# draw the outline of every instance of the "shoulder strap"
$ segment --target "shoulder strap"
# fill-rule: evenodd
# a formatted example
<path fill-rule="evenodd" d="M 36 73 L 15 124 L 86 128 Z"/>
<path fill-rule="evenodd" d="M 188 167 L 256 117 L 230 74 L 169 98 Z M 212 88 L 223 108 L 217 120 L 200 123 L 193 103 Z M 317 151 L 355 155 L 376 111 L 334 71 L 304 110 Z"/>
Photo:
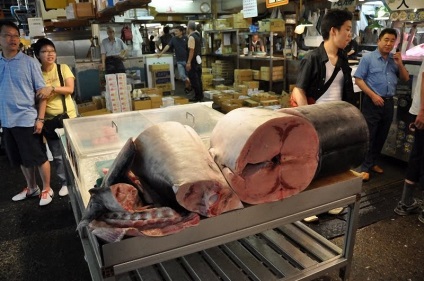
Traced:
<path fill-rule="evenodd" d="M 341 66 L 339 64 L 339 58 L 334 69 L 334 70 L 331 77 L 329 79 L 324 85 L 321 92 L 321 95 L 325 93 L 328 89 L 334 80 L 341 68 Z"/>
<path fill-rule="evenodd" d="M 64 86 L 64 80 L 62 75 L 61 70 L 60 64 L 57 64 L 57 70 L 61 86 Z M 64 112 L 67 112 L 67 109 L 65 100 L 65 96 L 63 95 L 61 95 L 62 103 L 64 110 Z"/>

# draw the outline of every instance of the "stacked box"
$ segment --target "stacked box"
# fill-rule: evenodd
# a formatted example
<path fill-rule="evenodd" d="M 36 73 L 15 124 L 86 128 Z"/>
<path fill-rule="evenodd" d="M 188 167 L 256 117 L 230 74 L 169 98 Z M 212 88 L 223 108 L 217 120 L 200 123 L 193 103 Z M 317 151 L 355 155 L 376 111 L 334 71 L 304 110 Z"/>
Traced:
<path fill-rule="evenodd" d="M 258 21 L 259 25 L 259 32 L 285 32 L 285 21 L 282 19 L 264 19 L 266 20 Z"/>
<path fill-rule="evenodd" d="M 149 94 L 151 95 L 147 95 L 150 97 L 151 103 L 151 108 L 160 108 L 162 105 L 162 95 L 153 94 Z"/>
<path fill-rule="evenodd" d="M 258 102 L 271 101 L 269 100 L 278 101 L 278 97 L 276 95 L 267 93 L 256 93 L 251 96 L 251 99 Z"/>
<path fill-rule="evenodd" d="M 244 81 L 249 81 L 253 80 L 253 71 L 250 69 L 235 69 L 234 72 L 234 83 L 236 84 L 240 84 Z"/>
<path fill-rule="evenodd" d="M 156 95 L 162 96 L 163 94 L 161 89 L 155 88 L 143 88 L 139 89 L 143 92 L 143 94 L 151 95 L 155 94 Z"/>
<path fill-rule="evenodd" d="M 253 74 L 253 79 L 256 80 L 260 80 L 261 78 L 260 71 L 258 70 L 252 70 Z"/>
<path fill-rule="evenodd" d="M 221 110 L 223 113 L 227 113 L 231 111 L 232 110 L 239 108 L 243 106 L 243 100 L 239 99 L 230 99 L 228 100 L 224 100 L 221 105 Z"/>
<path fill-rule="evenodd" d="M 172 91 L 172 85 L 170 68 L 169 64 L 155 64 L 149 66 L 151 72 L 152 80 L 153 87 L 161 89 L 163 93 Z"/>
<path fill-rule="evenodd" d="M 118 83 L 115 74 L 107 74 L 106 76 L 105 74 L 106 90 L 106 96 L 105 94 L 106 102 L 106 108 L 113 113 L 117 112 L 121 112 L 120 100 L 119 98 Z"/>
<path fill-rule="evenodd" d="M 232 27 L 235 29 L 248 29 L 252 23 L 252 19 L 251 17 L 247 18 L 244 18 L 244 16 L 242 12 L 235 14 L 233 14 L 231 19 L 232 21 Z"/>
<path fill-rule="evenodd" d="M 190 101 L 186 98 L 178 96 L 173 96 L 174 101 L 174 105 L 177 105 L 188 104 L 189 102 Z"/>
<path fill-rule="evenodd" d="M 231 28 L 231 22 L 227 19 L 215 19 L 214 22 L 214 29 L 218 30 L 229 29 Z"/>
<path fill-rule="evenodd" d="M 248 89 L 252 89 L 255 90 L 259 89 L 259 81 L 243 81 L 243 85 L 246 85 Z"/>
<path fill-rule="evenodd" d="M 234 64 L 228 61 L 216 60 L 215 63 L 212 63 L 212 73 L 215 77 L 219 77 L 223 78 L 226 82 L 235 80 L 234 79 Z"/>
<path fill-rule="evenodd" d="M 272 81 L 277 80 L 282 80 L 284 77 L 283 66 L 274 66 L 272 69 L 272 77 L 270 74 L 270 67 L 268 67 L 262 66 L 260 72 L 261 80 L 270 81 L 270 78 Z"/>
<path fill-rule="evenodd" d="M 127 82 L 127 78 L 125 73 L 117 73 L 116 75 L 118 87 L 118 91 L 119 97 L 120 102 L 121 112 L 126 112 L 131 111 L 131 105 L 132 107 L 130 92 L 128 91 Z"/>
<path fill-rule="evenodd" d="M 132 103 L 133 110 L 138 110 L 151 109 L 152 107 L 152 103 L 150 99 L 151 98 L 143 98 L 145 99 L 137 100 L 133 100 Z"/>
<path fill-rule="evenodd" d="M 213 75 L 211 74 L 206 74 L 204 73 L 203 72 L 202 77 L 203 90 L 207 89 L 213 86 Z"/>
<path fill-rule="evenodd" d="M 243 101 L 243 105 L 247 107 L 256 107 L 260 105 L 258 102 L 251 99 L 244 99 Z"/>
<path fill-rule="evenodd" d="M 221 107 L 222 103 L 226 100 L 228 100 L 233 99 L 233 95 L 231 94 L 218 94 L 213 96 L 213 101 L 217 106 Z"/>

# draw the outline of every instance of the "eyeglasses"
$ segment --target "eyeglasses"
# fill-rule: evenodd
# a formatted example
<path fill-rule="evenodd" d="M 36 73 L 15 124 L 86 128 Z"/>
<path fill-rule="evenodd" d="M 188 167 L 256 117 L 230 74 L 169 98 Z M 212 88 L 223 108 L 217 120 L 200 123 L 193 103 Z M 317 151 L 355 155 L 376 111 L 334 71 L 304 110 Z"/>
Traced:
<path fill-rule="evenodd" d="M 55 54 L 56 52 L 56 50 L 52 50 L 48 51 L 40 51 L 41 54 Z"/>
<path fill-rule="evenodd" d="M 20 37 L 20 35 L 5 34 L 2 34 L 2 37 L 10 40 L 11 39 L 19 39 Z"/>

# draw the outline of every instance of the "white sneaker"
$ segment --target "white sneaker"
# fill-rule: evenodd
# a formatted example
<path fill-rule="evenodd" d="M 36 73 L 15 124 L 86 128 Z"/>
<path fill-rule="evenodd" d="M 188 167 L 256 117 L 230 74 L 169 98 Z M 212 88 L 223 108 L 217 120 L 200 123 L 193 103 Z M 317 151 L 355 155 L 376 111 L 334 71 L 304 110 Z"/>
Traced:
<path fill-rule="evenodd" d="M 308 223 L 313 222 L 315 222 L 319 220 L 319 218 L 315 215 L 311 216 L 310 216 L 303 219 L 303 221 Z"/>
<path fill-rule="evenodd" d="M 29 188 L 27 187 L 22 190 L 24 191 L 22 191 L 13 197 L 12 198 L 13 201 L 20 201 L 31 197 L 35 197 L 39 195 L 40 194 L 40 190 L 38 186 L 37 187 L 32 193 L 27 193 L 29 192 Z"/>
<path fill-rule="evenodd" d="M 59 192 L 59 196 L 63 197 L 64 196 L 68 195 L 68 189 L 66 185 L 63 185 L 60 190 Z"/>
<path fill-rule="evenodd" d="M 345 207 L 338 207 L 340 208 L 336 208 L 328 211 L 328 214 L 335 215 L 341 214 L 343 212 L 344 208 Z"/>
<path fill-rule="evenodd" d="M 39 205 L 42 206 L 48 205 L 52 200 L 52 198 L 54 194 L 53 190 L 50 187 L 48 190 L 44 190 L 41 192 L 40 199 L 41 197 Z"/>

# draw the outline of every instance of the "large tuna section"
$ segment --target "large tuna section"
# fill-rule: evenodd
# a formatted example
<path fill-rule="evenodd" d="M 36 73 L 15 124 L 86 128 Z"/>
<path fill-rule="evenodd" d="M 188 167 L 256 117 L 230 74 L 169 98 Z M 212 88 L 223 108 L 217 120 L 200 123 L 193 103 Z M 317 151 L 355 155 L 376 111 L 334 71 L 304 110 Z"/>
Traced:
<path fill-rule="evenodd" d="M 177 122 L 163 122 L 152 126 L 142 132 L 134 142 L 137 152 L 134 159 L 133 168 L 134 173 L 148 183 L 154 193 L 158 193 L 162 201 L 161 205 L 176 207 L 181 206 L 185 209 L 209 217 L 218 215 L 222 213 L 244 207 L 237 196 L 230 187 L 199 136 L 192 128 Z"/>
<path fill-rule="evenodd" d="M 303 117 L 257 108 L 240 108 L 230 112 L 219 121 L 212 132 L 210 152 L 230 185 L 242 201 L 251 204 L 256 204 L 275 201 L 297 194 L 306 188 L 314 177 L 318 165 L 319 145 L 317 132 L 309 121 Z"/>
<path fill-rule="evenodd" d="M 305 106 L 293 108 L 286 108 L 279 110 L 281 112 L 300 116 L 307 119 L 312 123 L 318 134 L 320 143 L 320 165 L 317 170 L 316 177 L 320 177 L 338 173 L 354 168 L 360 165 L 363 161 L 368 148 L 368 126 L 360 110 L 347 102 L 338 101 L 336 102 L 331 102 L 309 106 Z"/>

